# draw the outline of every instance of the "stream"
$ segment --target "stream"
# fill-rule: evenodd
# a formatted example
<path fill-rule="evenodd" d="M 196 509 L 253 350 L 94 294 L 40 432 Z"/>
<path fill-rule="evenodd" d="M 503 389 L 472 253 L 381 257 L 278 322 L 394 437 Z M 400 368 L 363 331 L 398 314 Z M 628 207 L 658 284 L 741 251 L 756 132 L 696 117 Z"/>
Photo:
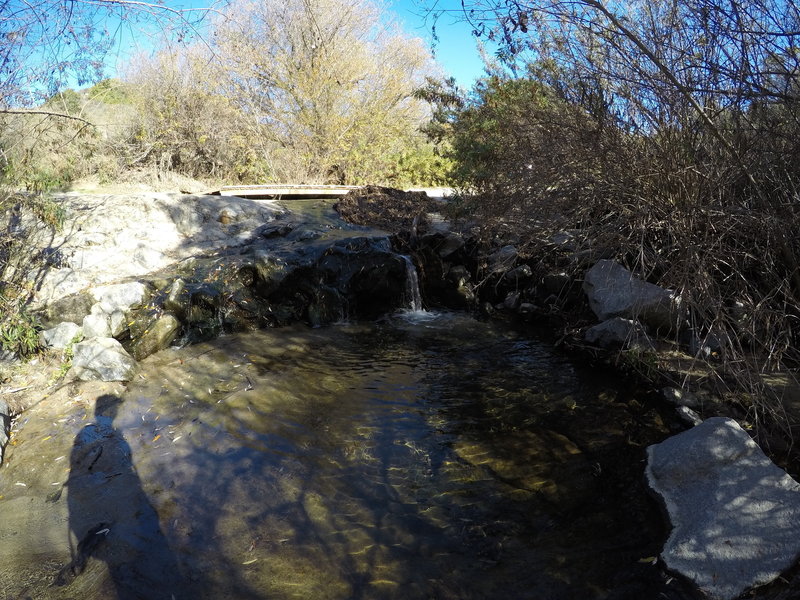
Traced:
<path fill-rule="evenodd" d="M 143 361 L 139 374 L 119 396 L 103 395 L 94 414 L 91 399 L 79 395 L 48 419 L 37 418 L 35 409 L 18 421 L 1 481 L 0 582 L 8 598 L 331 598 L 605 598 L 616 589 L 638 590 L 631 598 L 657 597 L 661 584 L 645 560 L 658 554 L 664 535 L 660 514 L 643 489 L 644 448 L 670 434 L 657 407 L 568 360 L 542 341 L 459 314 L 401 313 L 376 323 L 356 323 L 316 329 L 299 326 L 224 336 L 214 341 L 161 352 Z M 35 446 L 35 460 L 16 461 L 14 453 Z"/>
<path fill-rule="evenodd" d="M 619 377 L 576 362 L 536 335 L 462 314 L 422 310 L 412 263 L 408 259 L 408 309 L 370 322 L 345 322 L 317 329 L 301 325 L 232 334 L 189 346 L 164 350 L 143 360 L 132 382 L 94 389 L 90 384 L 67 383 L 67 400 L 44 400 L 16 419 L 0 477 L 0 599 L 254 599 L 460 599 L 612 600 L 687 597 L 654 564 L 666 535 L 664 520 L 642 481 L 646 448 L 681 429 L 667 407 L 619 382 Z M 307 201 L 292 206 L 318 229 L 349 235 L 328 204 Z"/>

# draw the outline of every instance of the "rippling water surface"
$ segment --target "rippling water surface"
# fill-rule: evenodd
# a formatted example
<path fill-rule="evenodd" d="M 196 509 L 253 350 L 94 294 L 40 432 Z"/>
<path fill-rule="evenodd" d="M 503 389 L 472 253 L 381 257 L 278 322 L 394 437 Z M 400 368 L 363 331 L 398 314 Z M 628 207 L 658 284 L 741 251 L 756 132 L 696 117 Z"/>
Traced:
<path fill-rule="evenodd" d="M 630 588 L 656 594 L 640 561 L 658 554 L 664 534 L 656 507 L 647 499 L 642 482 L 644 448 L 670 434 L 658 408 L 578 366 L 543 343 L 463 316 L 412 314 L 373 324 L 350 324 L 321 329 L 298 327 L 227 336 L 208 343 L 162 352 L 143 361 L 141 373 L 111 410 L 94 416 L 85 407 L 64 418 L 64 434 L 75 439 L 70 452 L 71 473 L 62 495 L 46 504 L 68 512 L 63 535 L 71 532 L 72 545 L 93 543 L 81 575 L 65 574 L 56 553 L 18 597 L 69 598 L 292 598 L 593 599 Z M 62 569 L 60 585 L 46 584 Z"/>

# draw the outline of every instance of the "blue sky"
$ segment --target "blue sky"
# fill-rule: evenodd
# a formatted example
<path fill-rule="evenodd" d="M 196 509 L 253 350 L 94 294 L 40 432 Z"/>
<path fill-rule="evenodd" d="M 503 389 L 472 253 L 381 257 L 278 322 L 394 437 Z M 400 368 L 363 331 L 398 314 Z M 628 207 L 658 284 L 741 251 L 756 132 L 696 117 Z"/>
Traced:
<path fill-rule="evenodd" d="M 483 65 L 470 26 L 458 17 L 461 11 L 461 3 L 457 0 L 437 0 L 435 11 L 442 13 L 436 21 L 437 42 L 434 47 L 435 57 L 449 75 L 454 76 L 461 87 L 469 88 L 474 81 L 483 74 Z M 432 40 L 431 28 L 434 20 L 429 14 L 426 19 L 424 3 L 421 7 L 419 0 L 394 0 L 389 3 L 389 7 L 399 18 L 407 33 L 425 39 L 430 47 Z"/>
<path fill-rule="evenodd" d="M 483 64 L 469 25 L 455 17 L 460 11 L 460 0 L 385 0 L 387 8 L 396 15 L 400 23 L 408 34 L 424 39 L 429 47 L 433 47 L 435 56 L 447 75 L 453 76 L 461 87 L 469 89 L 477 78 L 483 74 Z M 116 41 L 114 49 L 105 63 L 109 66 L 107 75 L 112 77 L 114 70 L 124 70 L 128 57 L 138 52 L 149 53 L 156 44 L 156 40 L 152 39 L 135 23 L 115 23 L 111 32 Z M 225 5 L 222 0 L 165 0 L 163 5 L 177 9 L 191 9 Z M 436 2 L 436 11 L 444 11 L 436 22 L 438 41 L 433 45 L 431 32 L 434 19 L 429 14 L 426 18 L 424 3 Z"/>

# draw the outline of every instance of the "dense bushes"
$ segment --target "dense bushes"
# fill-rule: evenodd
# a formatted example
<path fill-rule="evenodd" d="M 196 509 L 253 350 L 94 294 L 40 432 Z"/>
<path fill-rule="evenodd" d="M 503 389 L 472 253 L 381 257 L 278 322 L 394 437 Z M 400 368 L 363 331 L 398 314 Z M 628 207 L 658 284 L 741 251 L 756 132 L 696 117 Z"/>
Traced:
<path fill-rule="evenodd" d="M 704 125 L 692 110 L 680 111 L 680 104 L 639 106 L 617 98 L 598 80 L 585 77 L 577 69 L 545 62 L 528 65 L 528 75 L 522 79 L 496 73 L 479 82 L 469 98 L 457 98 L 442 88 L 429 87 L 426 96 L 440 102 L 432 132 L 450 140 L 454 179 L 463 190 L 462 212 L 490 231 L 501 226 L 527 231 L 528 253 L 542 258 L 542 268 L 574 269 L 579 274 L 582 262 L 565 263 L 552 252 L 551 234 L 566 230 L 574 236 L 580 256 L 613 256 L 649 280 L 680 291 L 689 310 L 687 320 L 675 324 L 678 339 L 696 338 L 692 348 L 710 347 L 727 361 L 722 372 L 753 372 L 798 364 L 800 320 L 800 235 L 800 222 L 798 141 L 800 137 L 800 105 L 795 100 L 751 102 L 717 111 L 712 126 Z M 679 113 L 648 122 L 633 109 Z"/>

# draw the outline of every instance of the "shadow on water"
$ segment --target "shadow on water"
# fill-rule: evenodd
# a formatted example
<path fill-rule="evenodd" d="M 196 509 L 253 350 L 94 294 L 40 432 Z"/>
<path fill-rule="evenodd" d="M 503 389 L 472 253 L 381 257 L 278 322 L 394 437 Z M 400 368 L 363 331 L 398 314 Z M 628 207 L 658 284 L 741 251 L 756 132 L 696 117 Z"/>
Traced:
<path fill-rule="evenodd" d="M 655 411 L 624 401 L 611 390 L 579 384 L 572 366 L 535 343 L 501 335 L 476 322 L 420 326 L 354 325 L 314 331 L 299 327 L 224 337 L 213 342 L 162 353 L 144 361 L 142 375 L 129 387 L 117 426 L 127 437 L 152 510 L 156 510 L 173 551 L 166 556 L 198 598 L 465 598 L 573 599 L 654 597 L 683 598 L 666 587 L 655 568 L 638 561 L 657 554 L 664 536 L 657 510 L 646 499 L 640 481 L 645 445 L 664 438 L 667 430 Z M 96 519 L 82 523 L 78 536 L 99 523 Z"/>
<path fill-rule="evenodd" d="M 149 501 L 131 461 L 131 450 L 122 433 L 113 426 L 122 398 L 104 394 L 95 401 L 95 421 L 87 425 L 76 436 L 70 458 L 70 474 L 66 483 L 69 512 L 71 562 L 62 569 L 55 581 L 55 586 L 68 586 L 86 570 L 91 558 L 106 564 L 116 597 L 121 600 L 133 600 L 141 598 L 181 598 L 186 587 L 181 577 L 178 563 L 160 527 L 158 515 Z"/>

